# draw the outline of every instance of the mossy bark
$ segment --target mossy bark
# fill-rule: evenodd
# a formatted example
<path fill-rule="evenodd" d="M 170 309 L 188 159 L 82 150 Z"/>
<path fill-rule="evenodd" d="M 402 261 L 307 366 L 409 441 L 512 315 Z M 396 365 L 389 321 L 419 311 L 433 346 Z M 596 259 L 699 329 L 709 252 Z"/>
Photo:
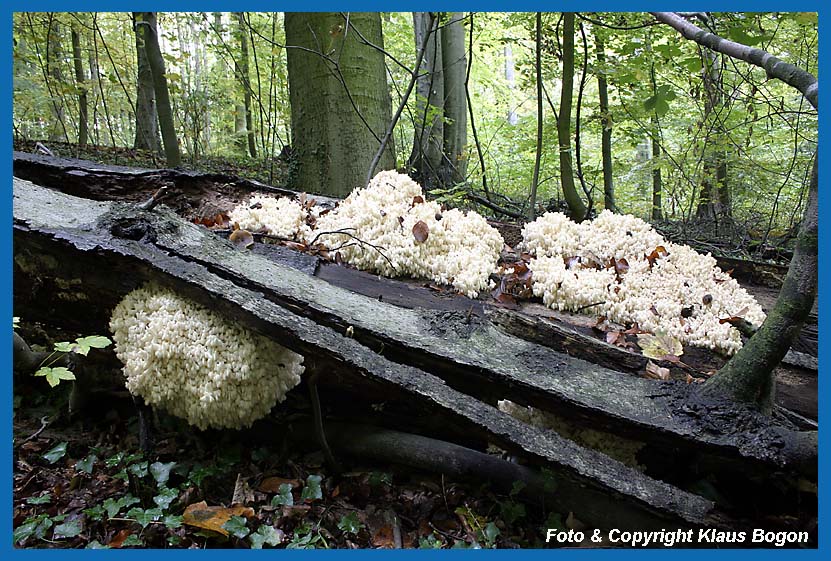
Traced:
<path fill-rule="evenodd" d="M 774 399 L 774 369 L 784 357 L 811 311 L 816 296 L 818 277 L 818 209 L 817 202 L 818 180 L 818 158 L 815 157 L 809 187 L 809 196 L 798 235 L 793 258 L 776 304 L 759 330 L 723 368 L 702 387 L 701 392 L 710 395 L 726 395 L 736 400 L 755 404 L 764 412 L 771 412 Z"/>
<path fill-rule="evenodd" d="M 559 112 L 557 122 L 561 183 L 564 197 L 568 205 L 570 217 L 577 221 L 582 221 L 586 216 L 587 208 L 575 187 L 572 159 L 571 134 L 571 117 L 573 94 L 574 68 L 574 31 L 575 13 L 563 13 L 562 65 L 562 86 Z"/>
<path fill-rule="evenodd" d="M 298 190 L 344 197 L 358 186 L 363 186 L 367 171 L 386 131 L 391 118 L 391 103 L 386 80 L 383 54 L 361 39 L 383 48 L 380 13 L 300 13 L 286 12 L 285 22 L 293 146 L 297 156 L 298 168 L 291 185 Z M 395 168 L 394 150 L 390 142 L 377 167 L 377 171 Z"/>

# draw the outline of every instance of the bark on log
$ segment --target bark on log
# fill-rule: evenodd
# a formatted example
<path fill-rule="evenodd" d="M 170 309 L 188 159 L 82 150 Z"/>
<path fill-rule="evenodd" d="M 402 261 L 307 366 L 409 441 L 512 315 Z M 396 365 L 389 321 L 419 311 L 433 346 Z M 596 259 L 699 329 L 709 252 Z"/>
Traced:
<path fill-rule="evenodd" d="M 711 502 L 648 477 L 593 450 L 585 449 L 553 433 L 529 426 L 453 388 L 432 374 L 407 365 L 394 363 L 354 339 L 339 334 L 336 330 L 293 312 L 305 309 L 302 300 L 291 300 L 295 289 L 360 305 L 360 299 L 349 299 L 348 293 L 336 294 L 322 286 L 310 286 L 316 279 L 237 250 L 202 227 L 185 222 L 164 206 L 147 213 L 133 204 L 94 202 L 64 195 L 15 178 L 14 206 L 16 262 L 49 262 L 56 277 L 69 270 L 70 282 L 63 281 L 65 295 L 77 297 L 89 288 L 101 288 L 101 300 L 108 300 L 151 277 L 237 321 L 279 341 L 283 345 L 304 355 L 312 368 L 324 372 L 336 369 L 369 380 L 404 398 L 422 404 L 426 415 L 438 415 L 469 431 L 484 432 L 498 445 L 521 454 L 555 471 L 565 507 L 580 511 L 586 521 L 597 526 L 639 529 L 665 527 L 668 523 L 684 526 L 735 526 Z M 278 290 L 264 289 L 259 278 L 227 272 L 246 261 L 254 272 L 276 275 Z M 89 282 L 107 268 L 126 276 L 119 285 Z M 281 283 L 300 280 L 293 288 Z M 367 312 L 374 306 L 364 301 Z M 330 307 L 331 315 L 340 311 Z"/>
<path fill-rule="evenodd" d="M 609 468 L 600 479 L 607 488 L 615 488 L 603 478 L 615 472 L 600 453 L 586 461 L 584 451 L 552 434 L 532 429 L 490 408 L 463 392 L 492 402 L 503 397 L 557 411 L 559 415 L 648 443 L 655 448 L 674 451 L 673 457 L 769 482 L 776 476 L 793 483 L 793 471 L 816 474 L 816 447 L 803 435 L 762 416 L 725 402 L 688 401 L 688 387 L 634 378 L 594 366 L 504 334 L 474 314 L 454 311 L 408 310 L 346 291 L 263 257 L 240 251 L 207 229 L 184 221 L 162 206 L 148 213 L 131 204 L 94 202 L 64 195 L 15 179 L 15 263 L 23 278 L 27 269 L 40 268 L 61 279 L 50 281 L 47 274 L 40 279 L 67 307 L 88 294 L 96 298 L 96 306 L 81 300 L 79 317 L 90 318 L 90 308 L 103 307 L 106 316 L 119 297 L 149 276 L 168 279 L 181 291 L 265 332 L 279 328 L 279 342 L 303 353 L 327 373 L 340 365 L 355 365 L 363 379 L 427 401 L 425 407 L 473 432 L 484 431 L 507 448 L 523 450 L 542 461 L 557 461 L 556 447 L 581 457 L 581 470 L 596 460 Z M 357 341 L 337 336 L 352 325 Z M 16 291 L 38 288 L 16 281 Z M 345 352 L 343 345 L 359 355 L 360 360 Z M 385 359 L 369 350 L 384 352 Z M 452 387 L 432 375 L 442 376 Z M 628 470 L 626 478 L 638 475 Z"/>

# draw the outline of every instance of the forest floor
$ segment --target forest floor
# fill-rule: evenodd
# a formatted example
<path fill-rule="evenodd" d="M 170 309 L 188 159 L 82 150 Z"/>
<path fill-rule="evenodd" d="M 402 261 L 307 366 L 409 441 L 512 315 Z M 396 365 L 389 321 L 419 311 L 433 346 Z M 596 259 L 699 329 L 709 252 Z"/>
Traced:
<path fill-rule="evenodd" d="M 301 447 L 287 443 L 281 434 L 259 424 L 244 432 L 196 431 L 171 418 L 162 418 L 149 456 L 139 448 L 137 415 L 129 399 L 101 399 L 72 418 L 65 412 L 70 390 L 66 383 L 50 390 L 42 377 L 15 383 L 13 486 L 14 543 L 17 547 L 38 548 L 302 548 L 502 548 L 543 547 L 546 528 L 580 528 L 574 517 L 533 509 L 474 481 L 452 481 L 435 474 L 420 473 L 397 466 L 354 463 L 339 457 L 341 473 L 332 474 L 314 443 Z M 280 407 L 280 418 L 303 416 L 288 402 Z"/>

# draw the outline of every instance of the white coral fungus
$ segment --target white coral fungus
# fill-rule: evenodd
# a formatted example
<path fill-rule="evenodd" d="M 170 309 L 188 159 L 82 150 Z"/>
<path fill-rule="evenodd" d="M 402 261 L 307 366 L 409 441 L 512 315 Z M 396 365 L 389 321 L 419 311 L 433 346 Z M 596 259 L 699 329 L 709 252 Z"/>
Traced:
<path fill-rule="evenodd" d="M 265 195 L 253 195 L 248 201 L 239 205 L 233 209 L 229 215 L 230 222 L 238 224 L 240 228 L 253 232 L 265 231 L 274 236 L 289 239 L 302 239 L 307 236 L 310 230 L 306 223 L 308 213 L 301 204 L 287 197 L 277 198 Z"/>
<path fill-rule="evenodd" d="M 453 285 L 458 291 L 470 297 L 475 297 L 488 286 L 488 277 L 494 270 L 504 242 L 500 234 L 479 214 L 454 209 L 443 211 L 438 203 L 426 201 L 421 187 L 407 176 L 393 171 L 383 171 L 376 175 L 367 187 L 356 189 L 336 209 L 320 218 L 316 224 L 319 232 L 341 230 L 352 235 L 332 234 L 321 236 L 323 243 L 332 249 L 338 248 L 344 260 L 361 269 L 375 272 L 387 276 L 409 276 L 419 278 L 429 278 L 438 283 Z"/>
<path fill-rule="evenodd" d="M 110 322 L 116 353 L 125 366 L 126 386 L 132 394 L 141 396 L 147 404 L 161 408 L 199 428 L 244 428 L 268 414 L 275 404 L 284 400 L 286 393 L 300 382 L 303 357 L 282 347 L 263 336 L 251 333 L 200 306 L 152 283 L 128 294 L 114 309 Z"/>
<path fill-rule="evenodd" d="M 494 270 L 504 242 L 500 234 L 480 215 L 472 211 L 466 213 L 455 209 L 443 211 L 438 203 L 426 201 L 421 186 L 405 175 L 392 171 L 384 171 L 377 174 L 367 187 L 356 189 L 332 211 L 315 217 L 315 230 L 308 229 L 302 206 L 286 199 L 254 198 L 245 205 L 238 206 L 230 215 L 231 221 L 237 221 L 242 228 L 253 229 L 265 228 L 271 234 L 310 241 L 314 239 L 334 252 L 338 251 L 343 260 L 361 269 L 387 276 L 408 276 L 418 278 L 429 278 L 438 283 L 453 285 L 460 292 L 472 298 L 488 287 L 488 277 Z"/>
<path fill-rule="evenodd" d="M 716 350 L 732 355 L 742 347 L 740 334 L 730 323 L 718 321 L 738 315 L 757 326 L 766 318 L 759 304 L 732 278 L 718 267 L 713 256 L 700 254 L 687 246 L 668 242 L 647 223 L 630 215 L 618 215 L 605 210 L 594 221 L 576 224 L 560 213 L 547 213 L 523 228 L 524 247 L 536 257 L 528 264 L 533 273 L 535 295 L 542 297 L 545 304 L 553 308 L 604 316 L 620 324 L 637 323 L 640 329 L 650 332 L 664 332 L 684 343 Z"/>

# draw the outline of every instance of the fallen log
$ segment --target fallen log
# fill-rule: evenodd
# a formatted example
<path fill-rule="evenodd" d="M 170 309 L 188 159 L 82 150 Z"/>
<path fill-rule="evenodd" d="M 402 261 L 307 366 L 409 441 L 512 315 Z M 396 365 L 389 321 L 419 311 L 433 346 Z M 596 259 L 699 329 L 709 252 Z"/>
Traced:
<path fill-rule="evenodd" d="M 231 244 L 159 207 L 150 213 L 126 203 L 90 202 L 14 179 L 15 264 L 20 275 L 26 277 L 26 270 L 47 273 L 43 278 L 58 300 L 78 301 L 89 307 L 93 297 L 97 304 L 113 302 L 126 291 L 152 278 L 304 355 L 309 370 L 324 377 L 336 375 L 367 382 L 401 402 L 419 404 L 425 416 L 437 416 L 463 430 L 483 435 L 498 445 L 552 470 L 557 478 L 559 506 L 580 512 L 584 520 L 597 526 L 638 529 L 661 528 L 667 525 L 733 527 L 737 524 L 707 500 L 644 475 L 596 451 L 586 449 L 553 433 L 533 428 L 454 388 L 429 372 L 392 361 L 359 342 L 290 309 L 291 303 L 279 303 L 275 294 L 244 275 L 224 275 L 219 263 L 206 264 L 218 246 L 233 250 Z M 276 268 L 260 256 L 236 252 L 255 269 L 297 279 L 310 277 L 286 267 Z M 180 244 L 179 251 L 189 247 L 197 254 L 201 243 L 209 243 L 199 260 L 174 254 L 167 246 Z M 38 289 L 31 283 L 26 290 Z"/>
<path fill-rule="evenodd" d="M 692 470 L 705 467 L 715 473 L 733 473 L 753 485 L 768 485 L 780 477 L 786 489 L 796 485 L 797 472 L 816 478 L 816 433 L 795 431 L 791 427 L 729 403 L 690 400 L 685 384 L 668 384 L 621 375 L 503 333 L 473 313 L 401 308 L 335 287 L 322 280 L 254 254 L 242 252 L 203 227 L 188 223 L 162 207 L 146 213 L 131 204 L 84 201 L 15 179 L 15 263 L 23 281 L 15 283 L 16 298 L 39 288 L 25 278 L 34 276 L 49 282 L 43 271 L 65 278 L 48 286 L 48 290 L 66 306 L 79 305 L 89 318 L 89 300 L 80 299 L 78 293 L 92 294 L 100 307 L 110 310 L 116 299 L 148 277 L 148 270 L 163 271 L 180 279 L 181 289 L 205 300 L 205 277 L 232 292 L 212 291 L 231 318 L 241 314 L 239 307 L 227 309 L 231 294 L 240 289 L 239 306 L 261 319 L 266 310 L 283 320 L 258 325 L 263 331 L 277 327 L 294 332 L 304 329 L 355 333 L 347 345 L 357 344 L 365 353 L 374 348 L 373 360 L 385 361 L 382 372 L 364 376 L 390 384 L 387 369 L 411 373 L 392 382 L 418 394 L 436 383 L 463 403 L 479 403 L 465 422 L 473 425 L 481 404 L 469 394 L 491 403 L 503 398 L 553 411 L 571 420 L 643 442 L 654 450 Z M 338 364 L 354 360 L 330 354 L 343 351 L 305 342 L 296 344 L 306 356 L 327 356 Z M 518 446 L 495 422 L 487 428 Z M 444 416 L 454 409 L 454 400 L 444 400 Z M 786 500 L 795 501 L 799 494 L 788 490 Z M 93 271 L 103 264 L 109 275 Z M 187 283 L 199 282 L 199 290 Z"/>

